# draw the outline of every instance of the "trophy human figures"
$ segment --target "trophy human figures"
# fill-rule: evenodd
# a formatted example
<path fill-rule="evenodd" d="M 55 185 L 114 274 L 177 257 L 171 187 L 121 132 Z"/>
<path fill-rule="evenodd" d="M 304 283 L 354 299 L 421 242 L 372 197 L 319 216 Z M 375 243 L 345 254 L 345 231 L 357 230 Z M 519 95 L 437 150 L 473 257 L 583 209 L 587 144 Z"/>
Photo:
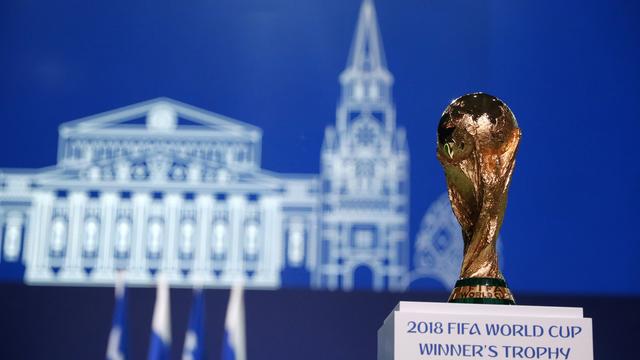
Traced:
<path fill-rule="evenodd" d="M 506 104 L 495 97 L 484 93 L 476 93 L 463 96 L 453 101 L 445 110 L 438 125 L 437 138 L 437 156 L 445 171 L 449 197 L 453 211 L 461 226 L 464 243 L 464 252 L 460 276 L 450 297 L 448 302 L 496 304 L 515 304 L 514 299 L 499 268 L 496 246 L 496 242 L 502 223 L 507 200 L 507 194 L 515 163 L 515 157 L 521 137 L 521 132 L 513 114 Z"/>

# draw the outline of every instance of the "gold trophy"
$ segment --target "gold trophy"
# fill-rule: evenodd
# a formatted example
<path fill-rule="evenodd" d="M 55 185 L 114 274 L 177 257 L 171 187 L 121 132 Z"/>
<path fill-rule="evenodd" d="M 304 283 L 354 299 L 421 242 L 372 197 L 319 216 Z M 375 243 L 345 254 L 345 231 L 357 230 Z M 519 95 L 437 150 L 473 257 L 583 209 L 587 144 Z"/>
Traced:
<path fill-rule="evenodd" d="M 484 93 L 475 93 L 463 96 L 453 101 L 445 110 L 438 125 L 437 140 L 437 156 L 445 171 L 449 197 L 455 215 L 461 225 L 464 243 L 464 252 L 460 276 L 450 297 L 448 302 L 496 304 L 516 304 L 499 268 L 496 247 L 497 238 L 503 221 L 507 198 L 507 194 L 515 163 L 515 157 L 521 137 L 521 132 L 513 114 L 506 104 L 495 97 Z"/>

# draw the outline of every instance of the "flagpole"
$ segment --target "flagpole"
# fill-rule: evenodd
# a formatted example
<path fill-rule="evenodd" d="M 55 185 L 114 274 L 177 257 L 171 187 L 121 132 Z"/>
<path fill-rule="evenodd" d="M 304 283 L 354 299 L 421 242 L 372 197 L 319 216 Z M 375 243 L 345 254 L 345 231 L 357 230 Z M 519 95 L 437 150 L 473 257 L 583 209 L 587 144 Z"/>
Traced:
<path fill-rule="evenodd" d="M 109 336 L 106 354 L 105 358 L 108 360 L 126 360 L 128 357 L 128 312 L 127 295 L 125 278 L 125 274 L 122 270 L 116 273 L 114 290 L 115 296 L 114 310 L 111 330 Z"/>
<path fill-rule="evenodd" d="M 189 326 L 185 335 L 182 357 L 183 360 L 203 360 L 205 355 L 204 342 L 205 337 L 204 330 L 204 294 L 201 286 L 195 286 L 193 290 L 193 299 L 189 322 Z"/>
<path fill-rule="evenodd" d="M 171 336 L 170 294 L 170 291 L 168 283 L 164 275 L 160 274 L 157 277 L 157 291 L 152 324 L 152 328 L 148 356 L 148 360 L 166 360 L 170 358 Z"/>
<path fill-rule="evenodd" d="M 231 289 L 227 311 L 225 325 L 225 331 L 222 354 L 222 360 L 246 360 L 246 337 L 245 326 L 244 291 L 243 283 L 239 280 Z"/>

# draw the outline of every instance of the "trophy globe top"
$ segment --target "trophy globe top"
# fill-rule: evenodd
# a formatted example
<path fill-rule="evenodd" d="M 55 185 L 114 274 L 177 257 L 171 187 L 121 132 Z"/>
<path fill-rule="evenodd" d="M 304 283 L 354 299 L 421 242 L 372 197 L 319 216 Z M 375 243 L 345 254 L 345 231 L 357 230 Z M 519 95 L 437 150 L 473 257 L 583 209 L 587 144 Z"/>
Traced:
<path fill-rule="evenodd" d="M 509 151 L 510 146 L 518 142 L 521 133 L 514 115 L 506 104 L 494 96 L 483 93 L 471 93 L 456 99 L 447 107 L 442 116 L 438 126 L 437 136 L 438 140 L 438 153 L 440 160 L 455 163 L 468 158 L 475 152 L 499 155 Z"/>

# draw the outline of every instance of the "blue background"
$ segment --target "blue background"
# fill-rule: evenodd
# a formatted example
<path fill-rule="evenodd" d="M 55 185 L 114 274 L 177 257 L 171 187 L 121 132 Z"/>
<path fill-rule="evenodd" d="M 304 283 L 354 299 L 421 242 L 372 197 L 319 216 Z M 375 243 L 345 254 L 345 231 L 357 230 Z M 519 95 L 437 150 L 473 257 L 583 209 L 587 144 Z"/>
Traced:
<path fill-rule="evenodd" d="M 452 99 L 467 92 L 486 91 L 504 99 L 515 112 L 524 133 L 502 233 L 504 240 L 504 271 L 514 291 L 565 293 L 609 293 L 640 294 L 639 245 L 637 229 L 640 194 L 640 156 L 636 143 L 640 129 L 637 102 L 640 98 L 639 3 L 631 1 L 378 1 L 376 7 L 390 71 L 394 74 L 398 122 L 407 128 L 411 157 L 411 240 L 415 237 L 421 219 L 429 204 L 446 189 L 442 171 L 435 157 L 435 129 L 441 112 Z M 230 0 L 226 1 L 158 1 L 60 2 L 4 1 L 0 6 L 0 114 L 0 166 L 24 168 L 54 165 L 59 123 L 160 96 L 167 96 L 260 126 L 264 131 L 263 168 L 281 172 L 317 173 L 324 126 L 334 123 L 339 89 L 336 78 L 345 65 L 361 1 Z"/>
<path fill-rule="evenodd" d="M 639 245 L 640 155 L 637 143 L 640 125 L 637 107 L 640 100 L 640 3 L 632 1 L 552 1 L 376 0 L 376 6 L 389 68 L 396 80 L 394 94 L 399 124 L 407 127 L 411 158 L 411 240 L 415 236 L 425 210 L 445 189 L 443 173 L 435 157 L 435 130 L 441 112 L 454 97 L 473 91 L 485 91 L 504 99 L 514 112 L 524 132 L 502 233 L 504 241 L 504 272 L 515 294 L 552 294 L 547 297 L 518 297 L 526 303 L 587 306 L 587 315 L 595 316 L 597 358 L 621 358 L 639 332 L 624 324 L 624 311 L 632 311 L 637 299 L 612 296 L 640 295 Z M 317 173 L 324 126 L 334 123 L 339 87 L 336 78 L 345 65 L 361 1 L 355 0 L 300 1 L 296 0 L 228 0 L 220 1 L 56 1 L 4 1 L 0 3 L 0 167 L 33 168 L 55 164 L 59 123 L 160 96 L 166 96 L 256 125 L 264 130 L 263 168 L 280 172 Z M 104 354 L 112 301 L 110 289 L 27 288 L 21 285 L 3 285 L 3 310 L 13 314 L 1 332 L 38 330 L 17 325 L 19 312 L 40 309 L 26 325 L 66 319 L 81 330 L 87 321 L 102 330 L 92 343 L 74 345 Z M 354 342 L 334 349 L 334 359 L 373 357 L 374 330 L 399 297 L 443 300 L 440 295 L 295 293 L 277 291 L 269 301 L 291 309 L 297 303 L 326 304 L 320 311 L 339 314 L 318 326 L 318 333 L 331 334 L 330 330 L 345 326 Z M 149 312 L 138 316 L 139 338 L 147 339 L 153 292 L 140 288 L 139 308 Z M 256 323 L 269 324 L 283 320 L 264 317 L 249 293 L 247 297 L 249 320 L 254 305 Z M 218 301 L 208 303 L 208 315 L 225 305 L 224 292 L 211 292 Z M 256 346 L 270 341 L 249 334 L 250 354 L 262 358 Z M 54 339 L 39 349 L 53 354 L 67 346 Z M 371 302 L 347 321 L 338 317 L 364 301 Z M 99 302 L 86 319 L 75 311 L 91 301 Z M 14 350 L 27 339 L 25 334 L 2 351 L 16 358 Z M 37 325 L 46 337 L 55 333 L 49 326 Z M 190 298 L 182 292 L 185 318 Z M 57 335 L 72 342 L 74 332 Z M 217 317 L 215 329 L 221 333 L 222 319 Z M 360 328 L 357 315 L 369 320 Z M 318 338 L 329 346 L 332 338 Z M 144 345 L 133 345 L 143 355 Z M 359 353 L 354 344 L 369 349 Z"/>

